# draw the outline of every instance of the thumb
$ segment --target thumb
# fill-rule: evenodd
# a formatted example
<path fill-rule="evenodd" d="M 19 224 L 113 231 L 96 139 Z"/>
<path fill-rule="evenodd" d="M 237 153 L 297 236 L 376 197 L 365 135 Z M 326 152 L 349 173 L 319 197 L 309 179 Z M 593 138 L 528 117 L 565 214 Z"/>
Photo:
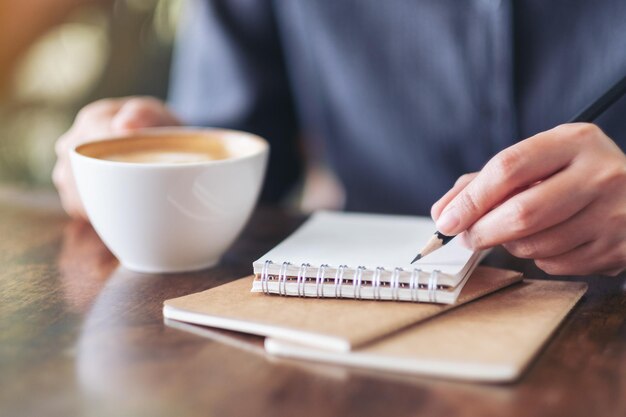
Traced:
<path fill-rule="evenodd" d="M 173 126 L 180 125 L 179 121 L 166 107 L 163 103 L 156 99 L 150 98 L 133 98 L 124 103 L 111 121 L 111 129 L 115 132 L 122 132 L 142 128 L 164 126 Z"/>

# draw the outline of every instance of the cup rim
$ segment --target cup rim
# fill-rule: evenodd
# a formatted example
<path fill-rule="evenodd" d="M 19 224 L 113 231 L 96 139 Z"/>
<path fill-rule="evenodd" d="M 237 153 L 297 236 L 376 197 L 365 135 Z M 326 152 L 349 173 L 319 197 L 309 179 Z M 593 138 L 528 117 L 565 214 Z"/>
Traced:
<path fill-rule="evenodd" d="M 70 150 L 70 156 L 76 158 L 82 158 L 99 164 L 122 167 L 131 167 L 139 169 L 182 169 L 192 167 L 229 164 L 249 159 L 254 158 L 261 154 L 267 153 L 269 149 L 269 143 L 264 138 L 252 133 L 240 130 L 212 127 L 190 126 L 169 126 L 165 127 L 153 127 L 137 129 L 123 133 L 99 136 L 93 138 L 86 142 L 73 146 Z M 162 135 L 171 134 L 172 132 L 186 134 L 190 134 L 206 132 L 230 134 L 242 135 L 259 143 L 260 146 L 249 154 L 221 159 L 202 161 L 178 163 L 170 162 L 156 162 L 152 163 L 139 162 L 117 161 L 107 160 L 85 155 L 79 152 L 79 148 L 95 143 L 122 140 L 129 138 L 138 133 L 157 136 Z"/>

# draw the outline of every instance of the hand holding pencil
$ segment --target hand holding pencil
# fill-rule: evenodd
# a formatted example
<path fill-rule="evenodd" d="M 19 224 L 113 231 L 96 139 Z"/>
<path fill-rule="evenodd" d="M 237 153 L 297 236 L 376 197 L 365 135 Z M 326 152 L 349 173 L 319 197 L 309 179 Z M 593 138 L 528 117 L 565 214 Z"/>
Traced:
<path fill-rule="evenodd" d="M 626 156 L 618 146 L 595 125 L 583 123 L 562 125 L 536 135 L 502 151 L 489 161 L 480 172 L 462 176 L 450 191 L 432 206 L 432 216 L 436 221 L 438 231 L 449 236 L 461 234 L 467 245 L 475 249 L 482 249 L 501 244 L 515 256 L 534 259 L 539 268 L 551 274 L 570 275 L 599 274 L 616 275 L 626 268 Z"/>
<path fill-rule="evenodd" d="M 491 159 L 480 172 L 463 175 L 447 193 L 432 206 L 431 214 L 439 229 L 415 258 L 414 262 L 444 245 L 458 234 L 474 249 L 483 249 L 502 244 L 515 256 L 534 259 L 539 268 L 551 274 L 572 275 L 598 274 L 617 275 L 626 269 L 626 155 L 599 127 L 590 123 L 626 94 L 626 75 L 567 123 L 538 134 L 504 150 Z"/>

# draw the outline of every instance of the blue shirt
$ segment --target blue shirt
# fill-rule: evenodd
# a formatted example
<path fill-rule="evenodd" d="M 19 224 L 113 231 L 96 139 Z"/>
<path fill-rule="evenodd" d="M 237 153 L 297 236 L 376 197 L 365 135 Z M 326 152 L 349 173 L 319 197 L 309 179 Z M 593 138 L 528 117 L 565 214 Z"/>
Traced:
<path fill-rule="evenodd" d="M 564 122 L 626 74 L 626 0 L 549 0 L 313 0 L 191 0 L 182 21 L 173 69 L 170 104 L 189 124 L 233 127 L 258 133 L 270 141 L 272 148 L 265 198 L 276 199 L 296 180 L 300 165 L 298 138 L 305 138 L 308 153 L 327 162 L 347 189 L 347 209 L 382 212 L 427 214 L 431 205 L 464 173 L 478 170 L 497 152 L 529 136 Z M 626 147 L 626 100 L 619 101 L 597 121 L 624 151 Z"/>

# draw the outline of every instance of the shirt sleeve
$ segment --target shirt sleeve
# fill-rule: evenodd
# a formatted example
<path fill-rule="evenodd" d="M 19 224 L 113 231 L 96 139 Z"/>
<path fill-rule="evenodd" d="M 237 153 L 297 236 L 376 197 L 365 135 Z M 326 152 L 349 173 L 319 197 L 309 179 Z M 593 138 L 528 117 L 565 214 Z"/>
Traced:
<path fill-rule="evenodd" d="M 222 127 L 244 130 L 260 135 L 270 141 L 271 149 L 266 181 L 261 198 L 267 201 L 278 201 L 296 181 L 300 173 L 300 163 L 296 145 L 298 129 L 294 107 L 271 1 L 267 0 L 189 0 L 179 24 L 179 30 L 174 54 L 170 86 L 169 103 L 175 112 L 189 125 Z"/>

